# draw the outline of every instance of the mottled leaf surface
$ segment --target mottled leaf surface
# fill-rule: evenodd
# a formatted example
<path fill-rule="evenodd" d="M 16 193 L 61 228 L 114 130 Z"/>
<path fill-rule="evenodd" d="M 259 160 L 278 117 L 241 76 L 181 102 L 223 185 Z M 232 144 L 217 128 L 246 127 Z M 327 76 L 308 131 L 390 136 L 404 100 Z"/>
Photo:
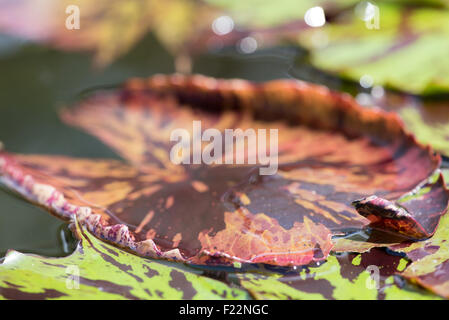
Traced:
<path fill-rule="evenodd" d="M 389 249 L 398 253 L 406 254 L 405 258 L 411 262 L 407 267 L 399 270 L 398 274 L 415 283 L 445 298 L 449 297 L 449 288 L 447 276 L 448 272 L 447 267 L 449 258 L 447 242 L 448 222 L 448 217 L 446 213 L 440 220 L 435 234 L 430 238 L 424 241 L 413 242 L 407 241 L 400 243 L 394 241 L 401 242 L 400 239 L 389 241 L 385 241 L 388 237 L 377 235 L 377 239 L 372 239 L 368 238 L 362 239 L 340 238 L 334 239 L 334 246 L 333 251 L 340 252 L 367 252 L 371 250 L 376 247 L 388 247 Z M 432 188 L 424 187 L 419 194 L 410 195 L 404 198 L 405 201 L 410 201 L 414 198 L 418 198 L 430 192 Z M 447 179 L 449 170 L 445 169 L 441 171 Z"/>
<path fill-rule="evenodd" d="M 430 145 L 438 152 L 447 156 L 449 155 L 449 103 L 445 101 L 444 96 L 438 97 L 433 97 L 421 98 L 411 95 L 397 92 L 387 91 L 383 96 L 371 102 L 386 110 L 396 112 L 404 123 L 406 129 L 414 134 L 419 142 Z"/>
<path fill-rule="evenodd" d="M 100 139 L 123 157 L 124 161 L 81 159 L 53 156 L 0 154 L 0 170 L 3 182 L 29 199 L 42 205 L 63 218 L 69 218 L 74 215 L 96 235 L 144 256 L 165 258 L 203 264 L 240 262 L 285 265 L 301 265 L 324 260 L 332 248 L 331 235 L 364 229 L 370 221 L 358 214 L 351 204 L 355 200 L 373 195 L 394 202 L 418 186 L 438 168 L 441 159 L 430 150 L 420 145 L 404 129 L 396 116 L 379 110 L 362 109 L 348 96 L 335 93 L 323 87 L 296 81 L 280 80 L 258 85 L 240 80 L 219 80 L 198 76 L 157 76 L 146 80 L 135 80 L 118 89 L 95 93 L 63 113 L 63 121 L 82 128 Z M 231 129 L 278 129 L 279 169 L 275 175 L 261 175 L 259 169 L 262 165 L 187 164 L 177 165 L 170 161 L 169 154 L 174 142 L 170 142 L 170 132 L 181 127 L 192 133 L 193 120 L 201 120 L 202 128 Z M 406 222 L 421 221 L 429 236 L 447 205 L 447 193 L 444 185 L 438 184 L 428 198 L 410 204 Z M 240 156 L 247 160 L 255 151 L 256 143 L 251 142 L 247 153 L 240 148 L 226 152 L 226 142 L 222 159 Z M 389 232 L 404 233 L 402 229 L 389 228 Z"/>
<path fill-rule="evenodd" d="M 417 107 L 410 106 L 399 109 L 398 112 L 403 120 L 407 128 L 416 135 L 419 140 L 423 143 L 430 144 L 435 150 L 449 157 L 449 104 L 445 103 L 430 103 Z"/>
<path fill-rule="evenodd" d="M 396 205 L 384 200 L 379 200 L 375 197 L 356 202 L 362 207 L 357 210 L 364 216 L 366 209 L 366 216 L 371 222 L 369 226 L 372 230 L 367 230 L 363 233 L 356 233 L 347 237 L 337 237 L 333 239 L 334 245 L 333 252 L 356 252 L 363 253 L 375 247 L 389 247 L 403 242 L 410 243 L 410 240 L 426 239 L 429 238 L 436 232 L 441 215 L 445 213 L 447 208 L 447 199 L 448 195 L 444 188 L 444 175 L 440 172 L 436 172 L 427 182 L 423 184 L 417 189 L 405 195 L 398 200 Z M 438 208 L 438 204 L 428 199 L 437 199 L 441 197 L 442 202 Z M 428 210 L 428 205 L 435 209 L 434 215 Z M 415 212 L 414 218 L 408 216 L 408 211 Z M 444 193 L 442 195 L 435 195 L 441 191 Z"/>
<path fill-rule="evenodd" d="M 61 258 L 50 258 L 21 253 L 13 250 L 9 251 L 0 266 L 0 298 L 8 299 L 146 299 L 246 299 L 250 296 L 243 290 L 233 287 L 191 271 L 178 264 L 151 261 L 131 254 L 95 238 L 85 229 L 77 225 L 75 232 L 80 241 L 75 251 L 69 256 Z"/>
<path fill-rule="evenodd" d="M 357 200 L 353 202 L 358 212 L 369 220 L 372 228 L 404 236 L 410 239 L 417 240 L 427 239 L 434 234 L 438 225 L 441 215 L 446 212 L 449 196 L 445 188 L 444 177 L 440 175 L 437 181 L 431 184 L 424 184 L 417 194 L 411 194 L 410 196 L 401 198 L 396 205 L 390 201 L 374 196 L 369 197 L 362 200 Z"/>
<path fill-rule="evenodd" d="M 408 268 L 401 275 L 444 297 L 449 298 L 449 271 L 448 267 L 449 263 L 449 249 L 447 236 L 449 228 L 449 216 L 445 215 L 441 220 L 437 231 L 433 237 L 425 241 L 418 242 L 393 246 L 392 250 L 405 253 L 412 262 Z"/>
<path fill-rule="evenodd" d="M 329 71 L 358 82 L 362 76 L 367 75 L 373 79 L 374 83 L 417 94 L 430 94 L 448 91 L 449 87 L 447 56 L 449 49 L 449 11 L 445 9 L 426 8 L 420 7 L 416 8 L 378 2 L 380 19 L 379 28 L 368 28 L 363 20 L 350 11 L 335 21 L 318 30 L 311 30 L 300 33 L 300 43 L 311 50 L 311 60 L 313 64 L 322 69 Z"/>
<path fill-rule="evenodd" d="M 404 270 L 409 261 L 398 256 L 392 256 L 379 249 L 374 249 L 368 253 L 358 254 L 345 254 L 329 256 L 326 262 L 319 266 L 303 268 L 282 273 L 278 272 L 267 272 L 238 274 L 241 285 L 245 288 L 257 299 L 271 299 L 278 300 L 303 299 L 316 300 L 320 299 L 353 300 L 375 300 L 379 299 L 404 300 L 439 299 L 439 297 L 417 287 L 404 282 L 394 274 Z"/>

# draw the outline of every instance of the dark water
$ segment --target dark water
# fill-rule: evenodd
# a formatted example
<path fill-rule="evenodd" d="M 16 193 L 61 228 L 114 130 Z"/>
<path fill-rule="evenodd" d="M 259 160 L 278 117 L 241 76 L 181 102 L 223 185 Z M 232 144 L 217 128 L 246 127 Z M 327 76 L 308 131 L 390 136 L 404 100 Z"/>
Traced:
<path fill-rule="evenodd" d="M 158 73 L 174 73 L 173 60 L 169 53 L 162 48 L 155 38 L 149 35 L 130 52 L 105 69 L 100 70 L 93 67 L 91 56 L 86 53 L 71 53 L 59 51 L 28 43 L 23 43 L 0 35 L 0 139 L 9 151 L 24 153 L 59 154 L 80 157 L 97 157 L 118 158 L 114 153 L 97 140 L 78 130 L 64 125 L 58 119 L 57 110 L 75 100 L 83 90 L 99 86 L 115 85 L 131 77 L 145 77 Z M 334 78 L 315 71 L 304 63 L 306 57 L 303 51 L 293 48 L 279 48 L 259 51 L 250 55 L 240 54 L 229 48 L 219 53 L 203 55 L 195 59 L 193 72 L 217 77 L 230 78 L 236 77 L 257 81 L 263 81 L 278 78 L 299 78 L 326 84 L 336 89 L 342 89 L 342 84 Z M 10 248 L 50 256 L 62 256 L 70 252 L 74 242 L 70 237 L 66 224 L 41 209 L 29 204 L 0 188 L 0 257 Z"/>

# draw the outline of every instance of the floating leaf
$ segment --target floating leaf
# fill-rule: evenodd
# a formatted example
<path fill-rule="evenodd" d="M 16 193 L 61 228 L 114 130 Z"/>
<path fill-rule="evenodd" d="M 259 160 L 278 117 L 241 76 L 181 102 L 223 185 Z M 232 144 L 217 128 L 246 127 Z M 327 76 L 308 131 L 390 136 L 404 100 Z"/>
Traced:
<path fill-rule="evenodd" d="M 431 145 L 437 151 L 445 155 L 449 155 L 449 114 L 448 112 L 449 104 L 440 98 L 436 97 L 421 99 L 411 95 L 388 91 L 383 96 L 372 101 L 374 103 L 385 110 L 396 112 L 401 118 L 407 130 L 411 132 L 416 136 L 418 141 L 422 143 Z"/>
<path fill-rule="evenodd" d="M 449 198 L 449 194 L 445 189 L 445 184 L 443 176 L 439 175 L 438 181 L 432 184 L 427 184 L 422 187 L 418 196 L 412 195 L 406 198 L 401 198 L 396 205 L 390 201 L 374 196 L 359 200 L 353 202 L 357 211 L 371 221 L 369 227 L 385 231 L 399 234 L 411 239 L 418 240 L 426 239 L 432 236 L 435 232 L 441 216 L 446 212 Z M 436 198 L 441 201 L 439 203 L 435 202 Z"/>
<path fill-rule="evenodd" d="M 9 299 L 147 299 L 249 299 L 248 294 L 244 291 L 227 285 L 221 282 L 187 270 L 179 264 L 156 262 L 139 257 L 114 247 L 95 238 L 83 228 L 77 225 L 75 232 L 80 241 L 75 251 L 69 256 L 61 258 L 49 258 L 13 251 L 9 251 L 0 267 L 0 298 Z"/>
<path fill-rule="evenodd" d="M 394 274 L 400 271 L 407 265 L 407 261 L 401 257 L 389 255 L 377 248 L 368 253 L 360 254 L 345 254 L 337 256 L 329 256 L 325 263 L 317 267 L 308 267 L 297 270 L 292 270 L 284 274 L 278 272 L 250 273 L 238 274 L 237 276 L 240 280 L 240 284 L 250 292 L 257 299 L 330 299 L 345 300 L 352 299 L 361 300 L 384 299 L 403 300 L 438 299 L 438 297 L 416 287 L 400 281 Z"/>
<path fill-rule="evenodd" d="M 449 248 L 447 244 L 447 236 L 449 221 L 447 214 L 441 220 L 441 224 L 435 235 L 430 239 L 423 242 L 419 242 L 408 245 L 403 248 L 400 245 L 395 248 L 396 251 L 405 252 L 413 262 L 401 275 L 436 293 L 446 298 L 449 298 L 449 279 L 447 278 L 449 261 Z"/>
<path fill-rule="evenodd" d="M 442 296 L 449 299 L 449 279 L 447 278 L 449 261 L 449 248 L 447 240 L 447 236 L 449 228 L 449 216 L 446 214 L 440 221 L 439 226 L 434 236 L 427 240 L 419 242 L 398 245 L 391 247 L 394 251 L 406 253 L 408 258 L 413 261 L 401 275 Z"/>
<path fill-rule="evenodd" d="M 311 30 L 300 33 L 299 42 L 311 50 L 311 60 L 313 64 L 322 69 L 333 72 L 358 82 L 362 76 L 367 75 L 373 79 L 374 83 L 417 94 L 431 94 L 441 92 L 447 92 L 449 88 L 448 68 L 446 54 L 449 50 L 449 11 L 443 9 L 415 7 L 407 7 L 379 2 L 379 27 L 368 28 L 365 22 L 354 14 L 348 14 L 318 30 Z M 317 36 L 324 40 L 317 43 Z"/>
<path fill-rule="evenodd" d="M 380 97 L 374 99 L 370 102 L 387 111 L 392 111 L 397 113 L 401 118 L 407 130 L 413 133 L 420 143 L 431 145 L 437 151 L 445 155 L 449 155 L 449 114 L 448 112 L 449 104 L 439 97 L 427 98 L 419 98 L 412 95 L 396 92 L 388 91 Z"/>
<path fill-rule="evenodd" d="M 436 231 L 441 215 L 445 213 L 447 209 L 447 200 L 448 195 L 444 188 L 444 178 L 441 172 L 436 172 L 429 180 L 418 189 L 402 197 L 397 201 L 397 205 L 389 203 L 384 200 L 380 200 L 380 205 L 370 203 L 377 201 L 377 198 L 365 200 L 368 204 L 363 204 L 362 208 L 358 209 L 361 214 L 366 216 L 372 221 L 369 226 L 374 229 L 368 234 L 355 234 L 348 237 L 340 237 L 333 239 L 334 246 L 333 252 L 356 252 L 361 253 L 366 252 L 375 247 L 390 247 L 398 244 L 404 242 L 410 243 L 410 239 L 415 240 L 422 238 L 426 239 L 432 236 Z M 442 201 L 439 208 L 437 203 L 430 203 L 428 199 L 437 199 L 441 197 Z M 409 216 L 408 211 L 415 212 L 414 218 Z M 444 193 L 440 195 L 436 195 L 440 190 Z M 429 207 L 433 207 L 429 212 Z M 437 211 L 432 213 L 432 209 Z"/>
<path fill-rule="evenodd" d="M 449 105 L 443 103 L 441 104 L 436 104 L 424 105 L 419 108 L 410 106 L 399 109 L 398 112 L 409 130 L 414 133 L 421 142 L 432 145 L 433 148 L 444 155 L 449 156 Z"/>
<path fill-rule="evenodd" d="M 158 76 L 145 80 L 134 80 L 115 90 L 96 92 L 62 114 L 65 122 L 82 128 L 100 139 L 119 153 L 126 161 L 69 158 L 58 156 L 0 154 L 1 181 L 28 199 L 41 205 L 64 219 L 76 215 L 79 221 L 97 236 L 145 256 L 165 258 L 203 264 L 240 262 L 285 265 L 300 265 L 325 260 L 332 246 L 331 236 L 367 226 L 369 221 L 358 214 L 351 205 L 352 201 L 375 194 L 389 201 L 396 201 L 419 185 L 438 168 L 441 159 L 429 149 L 417 144 L 414 138 L 405 132 L 399 119 L 393 114 L 360 108 L 348 95 L 340 95 L 325 88 L 297 81 L 281 80 L 258 85 L 240 80 L 219 80 L 198 76 Z M 245 164 L 174 164 L 168 155 L 175 144 L 169 140 L 174 129 L 183 128 L 193 135 L 193 120 L 201 120 L 202 129 L 215 128 L 222 132 L 226 129 L 278 130 L 278 172 L 273 175 L 262 175 L 260 169 L 267 169 L 267 163 L 248 164 L 250 156 L 256 154 L 257 143 L 243 143 L 234 137 L 219 144 L 225 152 L 218 156 L 222 163 L 242 157 Z M 431 215 L 438 221 L 438 211 L 448 202 L 445 186 L 438 185 L 429 200 L 435 207 L 410 206 L 410 217 Z M 203 151 L 195 148 L 191 161 Z"/>
<path fill-rule="evenodd" d="M 363 241 L 355 241 L 351 239 L 345 239 L 343 238 L 334 240 L 334 251 L 339 251 L 366 252 L 375 247 L 388 247 L 395 252 L 405 253 L 412 262 L 404 271 L 399 274 L 433 292 L 446 298 L 449 298 L 449 282 L 446 278 L 448 261 L 449 261 L 449 248 L 447 244 L 447 236 L 449 221 L 447 214 L 440 219 L 438 227 L 434 235 L 427 240 L 416 242 L 404 242 L 400 244 Z M 406 201 L 410 201 L 432 192 L 432 187 L 422 188 L 420 193 L 403 198 Z M 443 172 L 444 176 L 448 176 L 448 171 L 446 168 Z"/>

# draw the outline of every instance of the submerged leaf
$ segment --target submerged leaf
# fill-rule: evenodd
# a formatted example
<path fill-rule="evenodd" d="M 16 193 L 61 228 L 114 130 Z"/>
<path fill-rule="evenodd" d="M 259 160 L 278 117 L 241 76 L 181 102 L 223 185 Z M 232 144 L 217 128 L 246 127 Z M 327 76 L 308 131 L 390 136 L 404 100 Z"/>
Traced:
<path fill-rule="evenodd" d="M 205 264 L 215 263 L 228 264 L 237 261 L 248 263 L 261 262 L 280 265 L 302 265 L 325 260 L 332 246 L 330 236 L 367 227 L 369 220 L 359 215 L 351 206 L 352 201 L 375 194 L 390 201 L 395 201 L 417 187 L 438 168 L 441 159 L 429 149 L 417 144 L 414 138 L 405 132 L 400 121 L 394 114 L 360 108 L 351 97 L 332 92 L 325 88 L 297 81 L 281 80 L 258 85 L 240 80 L 219 80 L 198 76 L 186 77 L 176 76 L 155 76 L 147 80 L 134 80 L 115 90 L 95 93 L 62 114 L 65 122 L 83 128 L 116 150 L 127 161 L 77 159 L 57 156 L 19 155 L 0 153 L 0 173 L 3 182 L 29 199 L 66 218 L 76 215 L 81 223 L 97 236 L 142 255 Z M 222 163 L 242 157 L 245 164 L 175 164 L 170 161 L 170 150 L 175 144 L 169 140 L 172 131 L 181 127 L 193 135 L 193 120 L 201 120 L 202 129 L 215 128 L 222 132 L 226 129 L 278 130 L 278 169 L 275 175 L 262 175 L 259 169 L 266 168 L 266 163 L 249 164 L 248 159 L 256 153 L 257 143 L 248 141 L 246 153 L 241 140 L 219 141 L 225 154 L 218 156 Z M 422 221 L 429 233 L 447 205 L 447 191 L 441 183 L 425 200 L 435 205 L 422 206 L 420 201 L 409 207 L 409 218 Z M 202 150 L 192 149 L 191 160 L 200 154 Z"/>
<path fill-rule="evenodd" d="M 9 251 L 0 267 L 0 298 L 7 299 L 145 299 L 244 299 L 249 298 L 248 294 L 243 290 L 229 286 L 219 281 L 208 278 L 187 270 L 178 264 L 158 262 L 144 259 L 116 248 L 97 239 L 84 229 L 76 224 L 75 235 L 81 239 L 75 251 L 69 256 L 61 258 L 49 258 L 13 251 Z"/>

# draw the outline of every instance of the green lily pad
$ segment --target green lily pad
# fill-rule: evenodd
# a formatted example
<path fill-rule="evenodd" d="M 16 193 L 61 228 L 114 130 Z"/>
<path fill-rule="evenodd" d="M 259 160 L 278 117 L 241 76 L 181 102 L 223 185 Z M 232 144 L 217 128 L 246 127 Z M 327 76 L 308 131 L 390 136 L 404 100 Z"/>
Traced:
<path fill-rule="evenodd" d="M 380 17 L 378 27 L 368 24 L 351 11 L 338 17 L 336 23 L 330 23 L 319 29 L 310 29 L 300 33 L 298 38 L 301 45 L 311 49 L 311 60 L 314 65 L 321 69 L 332 72 L 346 78 L 357 81 L 363 76 L 370 76 L 374 83 L 416 94 L 433 94 L 449 91 L 449 67 L 447 56 L 449 49 L 449 11 L 444 9 L 415 7 L 407 7 L 390 4 L 378 3 Z M 323 40 L 317 44 L 317 32 Z"/>
<path fill-rule="evenodd" d="M 437 151 L 449 157 L 449 105 L 444 105 L 421 106 L 421 108 L 409 107 L 403 108 L 398 111 L 408 130 L 414 133 L 421 143 L 429 144 Z"/>
<path fill-rule="evenodd" d="M 157 262 L 139 257 L 110 245 L 96 238 L 83 228 L 77 226 L 75 231 L 80 240 L 75 252 L 69 256 L 61 258 L 50 258 L 21 253 L 13 250 L 9 251 L 0 267 L 0 299 L 248 299 L 249 295 L 243 290 L 229 286 L 222 282 L 203 276 L 198 272 L 193 272 L 179 264 L 164 262 Z"/>

